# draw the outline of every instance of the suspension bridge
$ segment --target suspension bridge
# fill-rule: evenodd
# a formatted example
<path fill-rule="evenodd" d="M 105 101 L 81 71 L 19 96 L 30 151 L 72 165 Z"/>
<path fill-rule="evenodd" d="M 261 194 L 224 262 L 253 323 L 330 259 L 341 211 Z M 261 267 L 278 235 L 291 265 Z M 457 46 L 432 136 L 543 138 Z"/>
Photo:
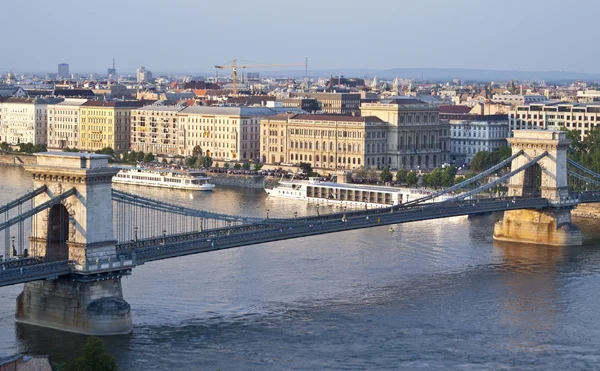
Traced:
<path fill-rule="evenodd" d="M 3 246 L 0 276 L 0 286 L 25 284 L 17 300 L 16 321 L 89 334 L 117 334 L 131 331 L 131 310 L 122 293 L 121 278 L 132 273 L 136 266 L 163 259 L 301 237 L 424 220 L 504 211 L 504 218 L 495 226 L 494 239 L 501 240 L 560 245 L 581 244 L 581 232 L 571 221 L 570 210 L 582 203 L 600 202 L 600 175 L 567 158 L 566 154 L 570 143 L 561 131 L 515 131 L 509 140 L 512 150 L 510 157 L 484 172 L 453 186 L 404 204 L 295 218 L 258 218 L 209 212 L 112 189 L 111 179 L 119 170 L 108 166 L 108 156 L 74 153 L 43 153 L 37 155 L 37 164 L 25 168 L 33 177 L 35 189 L 1 207 L 0 242 Z"/>

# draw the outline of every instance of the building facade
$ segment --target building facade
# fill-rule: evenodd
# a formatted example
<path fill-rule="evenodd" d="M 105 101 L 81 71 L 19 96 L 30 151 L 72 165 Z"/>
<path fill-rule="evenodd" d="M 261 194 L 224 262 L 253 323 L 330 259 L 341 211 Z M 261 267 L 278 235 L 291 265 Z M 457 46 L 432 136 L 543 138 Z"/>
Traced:
<path fill-rule="evenodd" d="M 57 76 L 60 78 L 68 78 L 70 77 L 69 68 L 69 64 L 65 63 L 62 63 L 58 65 L 58 72 Z"/>
<path fill-rule="evenodd" d="M 465 114 L 463 115 L 453 115 L 447 118 L 442 115 L 442 120 L 447 120 L 450 125 L 450 160 L 455 161 L 459 164 L 464 163 L 470 163 L 474 155 L 480 151 L 486 151 L 490 152 L 497 148 L 507 146 L 506 138 L 509 136 L 508 121 L 508 115 L 503 114 L 493 115 L 483 115 Z"/>
<path fill-rule="evenodd" d="M 87 102 L 87 99 L 65 99 L 64 101 L 53 105 L 48 105 L 47 110 L 48 118 L 47 141 L 47 146 L 49 150 L 61 150 L 65 148 L 80 148 L 80 106 Z"/>
<path fill-rule="evenodd" d="M 80 149 L 94 151 L 109 147 L 117 151 L 127 151 L 130 147 L 131 119 L 131 114 L 133 109 L 139 108 L 143 105 L 139 102 L 127 101 L 88 101 L 81 106 L 80 111 L 81 128 L 80 143 Z"/>
<path fill-rule="evenodd" d="M 48 122 L 47 109 L 48 105 L 56 104 L 64 100 L 61 98 L 5 98 L 0 104 L 0 142 L 7 142 L 8 144 L 15 145 L 22 143 L 31 143 L 34 145 L 47 145 L 47 126 Z"/>
<path fill-rule="evenodd" d="M 173 106 L 146 106 L 141 108 L 132 110 L 131 117 L 131 150 L 137 151 L 150 152 L 155 154 L 170 155 L 185 155 L 184 143 L 180 141 L 181 137 L 178 113 L 183 110 L 183 107 Z"/>
<path fill-rule="evenodd" d="M 361 107 L 361 116 L 375 116 L 388 124 L 386 154 L 380 166 L 387 167 L 393 169 L 426 170 L 438 167 L 449 160 L 449 125 L 439 120 L 439 106 L 428 104 L 420 100 L 406 97 L 398 97 L 371 103 L 364 103 Z"/>
<path fill-rule="evenodd" d="M 311 163 L 313 167 L 326 170 L 349 169 L 357 169 L 363 167 L 382 167 L 385 160 L 387 139 L 387 124 L 377 117 L 368 117 L 346 116 L 340 115 L 281 114 L 260 120 L 261 137 L 261 161 L 268 164 L 297 164 L 301 162 Z"/>
<path fill-rule="evenodd" d="M 526 104 L 546 101 L 547 97 L 543 95 L 538 95 L 532 94 L 528 95 L 512 94 L 494 94 L 492 98 L 492 102 L 506 104 L 513 106 Z"/>
<path fill-rule="evenodd" d="M 597 126 L 600 119 L 600 103 L 580 103 L 556 101 L 545 101 L 547 102 L 534 103 L 517 106 L 509 112 L 509 129 L 512 135 L 512 130 L 527 129 L 541 129 L 563 127 L 570 130 L 578 130 L 582 139 L 588 134 L 591 129 Z"/>
<path fill-rule="evenodd" d="M 182 155 L 191 156 L 195 147 L 200 146 L 203 155 L 211 156 L 214 160 L 235 161 L 258 161 L 260 157 L 260 119 L 277 114 L 273 109 L 262 107 L 219 107 L 191 106 L 185 108 L 178 113 L 179 122 L 181 126 L 179 142 L 183 144 Z"/>
<path fill-rule="evenodd" d="M 136 72 L 136 78 L 138 83 L 147 83 L 152 82 L 152 72 L 148 70 L 143 66 L 141 66 Z"/>
<path fill-rule="evenodd" d="M 361 97 L 361 93 L 292 93 L 291 98 L 307 98 L 316 100 L 318 104 L 318 110 L 323 113 L 340 114 L 360 114 Z"/>

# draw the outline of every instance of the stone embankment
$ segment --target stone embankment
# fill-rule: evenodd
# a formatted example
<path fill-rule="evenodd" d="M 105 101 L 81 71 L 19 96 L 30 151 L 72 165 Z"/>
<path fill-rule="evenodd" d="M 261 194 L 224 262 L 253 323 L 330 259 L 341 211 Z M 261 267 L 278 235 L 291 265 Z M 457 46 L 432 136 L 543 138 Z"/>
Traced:
<path fill-rule="evenodd" d="M 600 219 L 600 203 L 588 203 L 586 204 L 580 204 L 571 212 L 572 216 L 586 218 Z"/>
<path fill-rule="evenodd" d="M 263 187 L 263 183 L 265 179 L 265 176 L 259 175 L 238 175 L 218 173 L 208 173 L 207 175 L 211 178 L 210 182 L 218 186 L 230 186 L 234 187 L 255 188 L 259 189 Z"/>
<path fill-rule="evenodd" d="M 0 154 L 0 165 L 18 166 L 31 165 L 36 164 L 36 157 L 32 155 L 22 154 Z"/>

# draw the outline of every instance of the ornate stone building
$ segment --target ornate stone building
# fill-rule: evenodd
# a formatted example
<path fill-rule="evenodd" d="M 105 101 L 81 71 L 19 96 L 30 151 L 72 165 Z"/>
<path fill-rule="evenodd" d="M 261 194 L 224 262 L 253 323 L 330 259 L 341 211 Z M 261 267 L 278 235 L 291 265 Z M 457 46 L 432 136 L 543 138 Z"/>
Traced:
<path fill-rule="evenodd" d="M 146 106 L 132 111 L 131 122 L 131 149 L 135 151 L 151 152 L 155 154 L 170 155 L 184 155 L 183 144 L 181 141 L 179 133 L 180 129 L 178 114 L 184 107 L 172 106 Z"/>
<path fill-rule="evenodd" d="M 449 160 L 449 125 L 439 121 L 439 107 L 427 103 L 417 99 L 406 97 L 396 97 L 377 102 L 361 104 L 361 116 L 375 116 L 388 124 L 387 139 L 387 146 L 384 161 L 379 165 L 395 169 L 419 169 L 424 170 L 438 167 Z"/>
<path fill-rule="evenodd" d="M 49 150 L 61 150 L 65 148 L 80 148 L 80 106 L 87 102 L 87 99 L 69 99 L 54 105 L 47 106 L 48 119 L 47 146 Z"/>
<path fill-rule="evenodd" d="M 297 164 L 301 162 L 311 163 L 313 167 L 327 170 L 348 169 L 354 169 L 362 167 L 382 167 L 385 160 L 387 136 L 387 124 L 377 117 L 363 117 L 338 115 L 280 114 L 261 120 L 261 148 L 262 162 L 270 164 Z"/>

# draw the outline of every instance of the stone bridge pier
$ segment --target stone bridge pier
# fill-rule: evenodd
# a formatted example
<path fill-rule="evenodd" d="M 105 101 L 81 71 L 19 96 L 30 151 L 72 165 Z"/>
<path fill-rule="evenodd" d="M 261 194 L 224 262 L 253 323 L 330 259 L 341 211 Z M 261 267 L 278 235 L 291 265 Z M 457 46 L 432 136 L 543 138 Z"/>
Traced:
<path fill-rule="evenodd" d="M 514 159 L 511 164 L 511 169 L 516 169 L 545 152 L 549 153 L 535 165 L 517 174 L 510 179 L 509 188 L 509 196 L 520 197 L 542 197 L 550 200 L 552 207 L 542 210 L 519 210 L 505 211 L 502 220 L 496 223 L 494 230 L 494 239 L 501 241 L 562 246 L 581 245 L 582 241 L 581 230 L 571 222 L 571 211 L 578 201 L 569 197 L 567 178 L 567 151 L 571 142 L 566 137 L 566 133 L 559 131 L 533 130 L 516 130 L 513 137 L 508 139 L 513 155 L 523 149 L 525 154 Z"/>
<path fill-rule="evenodd" d="M 130 305 L 123 299 L 121 283 L 122 270 L 109 263 L 104 272 L 98 262 L 116 260 L 116 243 L 113 232 L 112 177 L 119 171 L 108 166 L 108 156 L 92 154 L 72 153 L 38 153 L 37 165 L 25 166 L 26 170 L 32 175 L 35 189 L 46 184 L 48 191 L 34 199 L 35 207 L 70 189 L 76 188 L 73 195 L 34 216 L 32 222 L 32 236 L 30 240 L 30 255 L 44 257 L 47 261 L 72 260 L 77 274 L 52 280 L 30 282 L 24 284 L 23 292 L 17 297 L 15 322 L 25 323 L 91 335 L 125 334 L 132 330 Z"/>

